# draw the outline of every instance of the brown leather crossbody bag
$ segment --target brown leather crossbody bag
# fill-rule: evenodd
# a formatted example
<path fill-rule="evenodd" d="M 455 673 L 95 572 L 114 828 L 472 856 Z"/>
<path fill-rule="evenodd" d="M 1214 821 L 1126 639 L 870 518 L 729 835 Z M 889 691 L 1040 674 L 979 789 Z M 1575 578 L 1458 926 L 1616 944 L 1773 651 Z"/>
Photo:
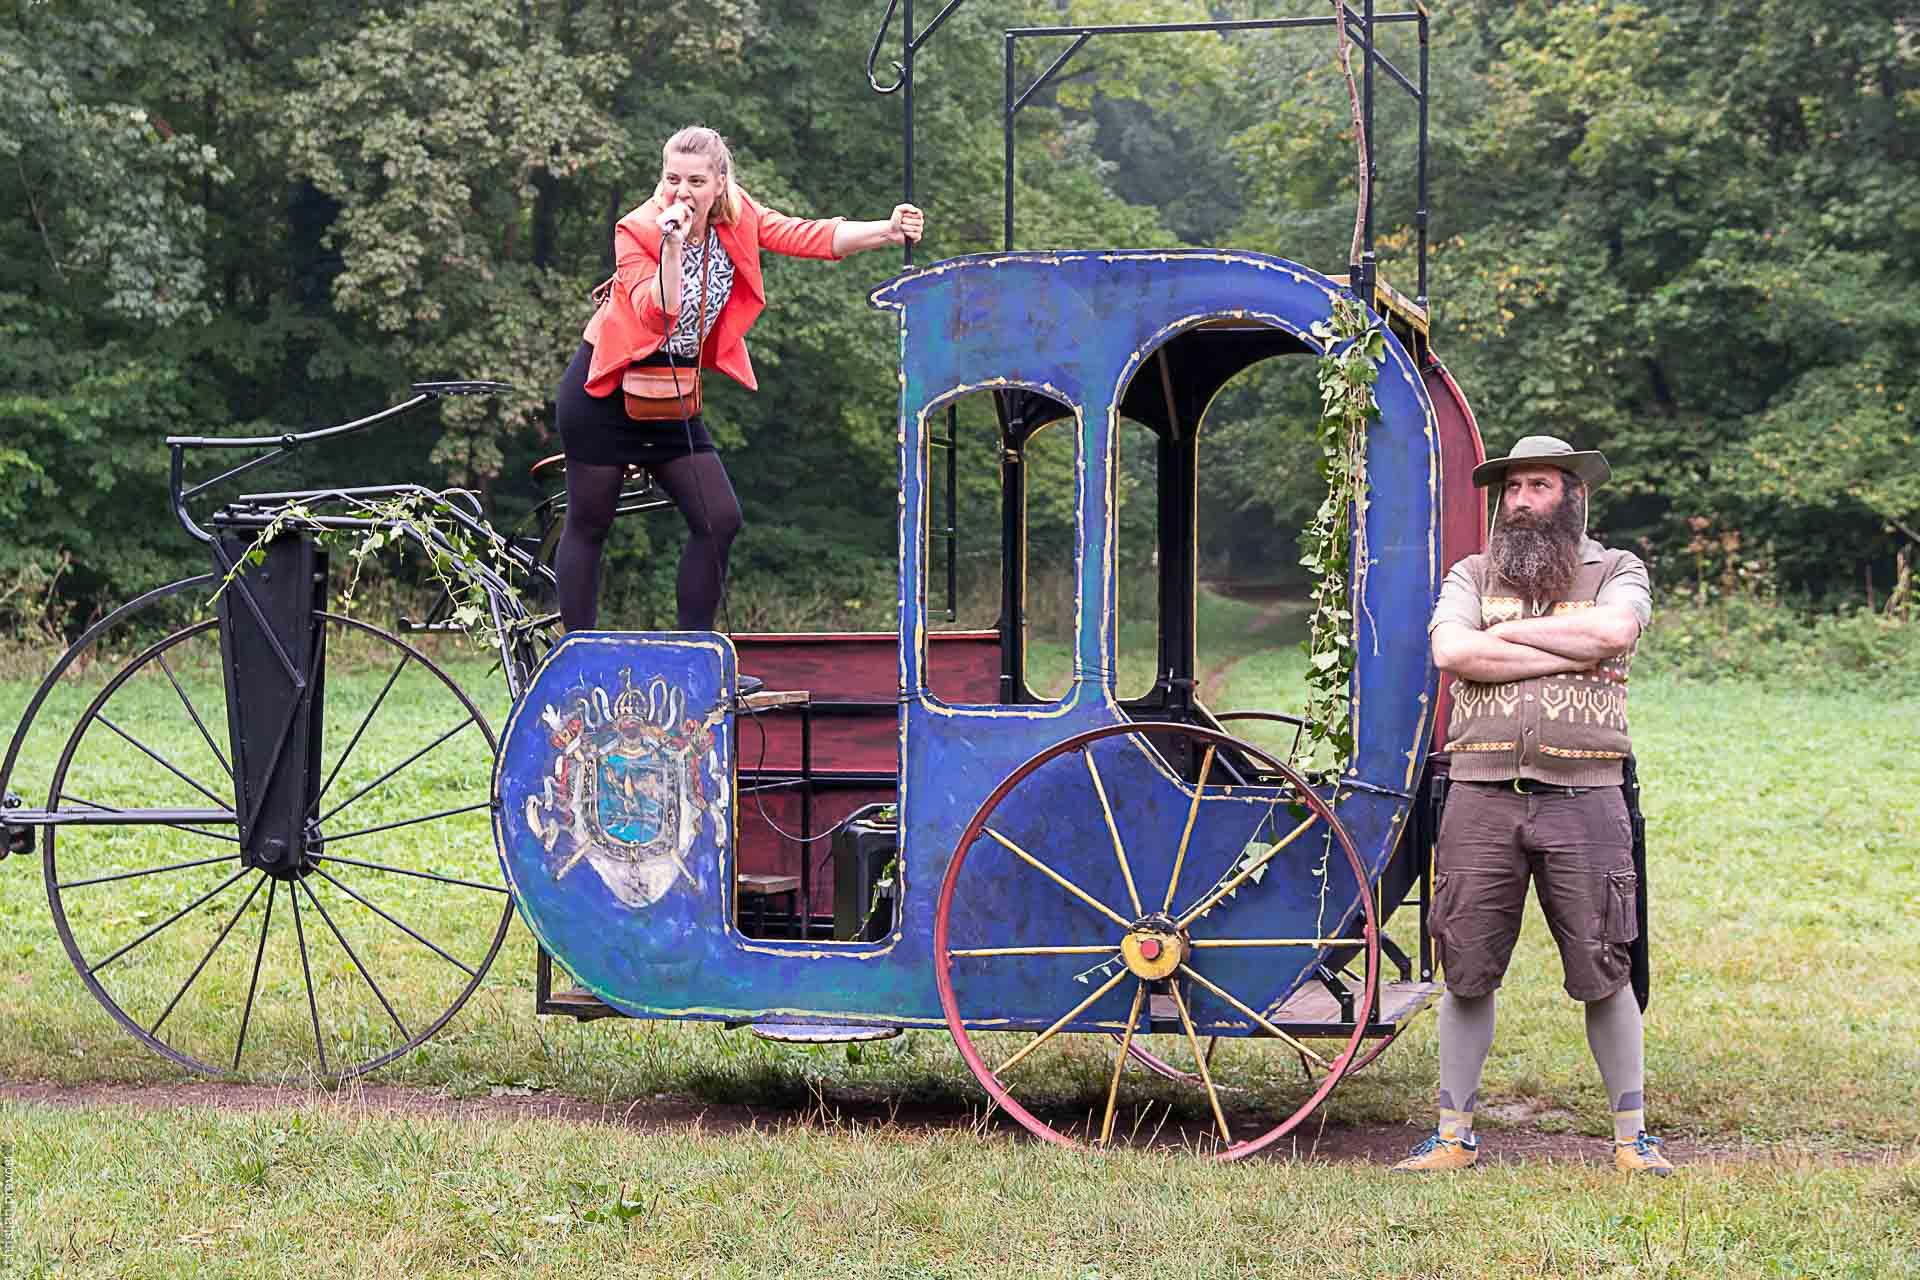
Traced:
<path fill-rule="evenodd" d="M 630 364 L 622 376 L 622 390 L 626 414 L 630 420 L 639 422 L 684 421 L 702 412 L 702 385 L 697 354 L 690 367 Z M 694 324 L 697 339 L 704 324 L 704 306 L 716 244 L 710 242 L 706 247 Z"/>
<path fill-rule="evenodd" d="M 701 381 L 698 367 L 642 366 L 635 364 L 628 367 L 622 377 L 622 391 L 628 419 L 639 422 L 680 421 L 698 415 L 702 410 Z"/>

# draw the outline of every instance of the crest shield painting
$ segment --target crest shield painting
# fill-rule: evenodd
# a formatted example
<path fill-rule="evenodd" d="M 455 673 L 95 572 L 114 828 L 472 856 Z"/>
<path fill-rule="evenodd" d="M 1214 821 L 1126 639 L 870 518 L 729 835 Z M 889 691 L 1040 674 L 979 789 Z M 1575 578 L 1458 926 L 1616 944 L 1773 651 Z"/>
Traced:
<path fill-rule="evenodd" d="M 569 689 L 564 700 L 548 703 L 539 716 L 547 731 L 547 756 L 541 771 L 539 792 L 525 796 L 523 821 L 547 855 L 552 878 L 562 880 L 585 863 L 623 908 L 645 908 L 682 883 L 697 891 L 703 883 L 698 868 L 707 862 L 694 850 L 709 825 L 713 843 L 726 838 L 727 779 L 713 733 L 725 714 L 718 706 L 697 719 L 686 713 L 686 691 L 657 674 L 641 686 L 626 667 L 616 688 L 591 680 Z"/>
<path fill-rule="evenodd" d="M 664 760 L 656 752 L 636 753 L 615 749 L 598 756 L 593 774 L 593 835 L 612 847 L 636 855 L 657 854 L 671 843 L 678 826 L 677 797 Z"/>

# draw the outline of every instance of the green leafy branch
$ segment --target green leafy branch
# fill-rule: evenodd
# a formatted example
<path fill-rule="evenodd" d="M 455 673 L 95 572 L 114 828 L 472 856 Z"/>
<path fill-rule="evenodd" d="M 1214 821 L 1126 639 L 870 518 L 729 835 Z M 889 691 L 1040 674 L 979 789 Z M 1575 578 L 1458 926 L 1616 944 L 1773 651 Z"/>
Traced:
<path fill-rule="evenodd" d="M 1327 348 L 1317 367 L 1322 409 L 1315 433 L 1320 452 L 1316 465 L 1326 485 L 1326 494 L 1303 534 L 1300 563 L 1312 576 L 1312 610 L 1306 642 L 1308 697 L 1299 766 L 1305 770 L 1342 767 L 1354 749 L 1350 686 L 1357 650 L 1357 615 L 1365 611 L 1364 588 L 1369 559 L 1366 538 L 1367 485 L 1365 447 L 1367 428 L 1379 415 L 1374 387 L 1385 352 L 1383 332 L 1371 314 L 1356 300 L 1336 295 L 1331 322 L 1317 322 L 1311 331 Z M 1318 759 L 1323 747 L 1331 758 Z"/>
<path fill-rule="evenodd" d="M 341 610 L 349 615 L 367 563 L 386 549 L 410 542 L 422 555 L 430 579 L 445 593 L 451 605 L 447 621 L 485 647 L 507 653 L 519 630 L 547 621 L 538 617 L 515 583 L 519 570 L 507 555 L 507 542 L 489 526 L 457 519 L 451 494 L 417 487 L 379 500 L 343 493 L 315 495 L 357 522 L 349 528 L 328 522 L 310 502 L 289 502 L 278 508 L 223 579 L 211 600 L 215 601 L 250 566 L 264 562 L 268 545 L 296 530 L 313 537 L 318 544 L 343 553 L 351 567 L 341 598 Z"/>

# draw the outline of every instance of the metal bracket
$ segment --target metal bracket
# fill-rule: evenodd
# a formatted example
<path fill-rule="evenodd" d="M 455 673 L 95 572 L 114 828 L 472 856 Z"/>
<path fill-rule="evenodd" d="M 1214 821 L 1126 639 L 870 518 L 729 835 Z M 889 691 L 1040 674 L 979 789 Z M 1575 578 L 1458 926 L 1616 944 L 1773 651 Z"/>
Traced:
<path fill-rule="evenodd" d="M 516 387 L 511 383 L 489 380 L 452 380 L 444 381 L 414 382 L 409 387 L 414 393 L 441 396 L 489 395 L 515 391 Z"/>
<path fill-rule="evenodd" d="M 875 74 L 875 66 L 900 0 L 889 0 L 866 61 L 866 73 L 870 86 L 875 92 L 885 95 L 899 91 L 906 83 L 908 68 L 900 62 L 890 63 L 897 77 L 893 84 L 885 86 L 880 84 Z M 908 58 L 930 39 L 934 33 L 964 0 L 950 0 L 945 6 L 919 35 L 915 36 L 910 30 L 903 31 L 905 53 Z"/>
<path fill-rule="evenodd" d="M 1324 964 L 1317 964 L 1315 968 L 1315 975 L 1322 985 L 1338 1002 L 1343 1023 L 1351 1025 L 1355 1017 L 1355 997 L 1351 989 L 1342 981 L 1336 973 Z"/>
<path fill-rule="evenodd" d="M 0 834 L 4 834 L 4 839 L 0 839 L 0 862 L 13 853 L 28 854 L 32 851 L 34 839 L 34 828 L 29 826 L 18 826 L 0 819 Z M 18 794 L 8 791 L 0 801 L 0 809 L 15 810 L 23 807 L 24 801 Z"/>

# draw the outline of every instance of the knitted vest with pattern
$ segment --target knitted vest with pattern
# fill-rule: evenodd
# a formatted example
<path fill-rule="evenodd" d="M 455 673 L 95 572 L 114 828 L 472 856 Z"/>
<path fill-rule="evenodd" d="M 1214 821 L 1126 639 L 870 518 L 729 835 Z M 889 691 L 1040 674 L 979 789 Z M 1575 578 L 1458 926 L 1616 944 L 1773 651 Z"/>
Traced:
<path fill-rule="evenodd" d="M 1459 680 L 1455 683 L 1447 746 L 1453 780 L 1500 781 L 1523 778 L 1570 786 L 1618 785 L 1623 779 L 1623 762 L 1631 749 L 1627 721 L 1628 677 L 1633 648 L 1588 670 L 1495 684 Z M 1486 554 L 1470 557 L 1467 565 L 1480 591 L 1483 627 L 1531 616 L 1562 616 L 1592 607 L 1601 587 L 1627 552 L 1609 550 L 1597 561 L 1581 564 L 1565 596 L 1544 609 L 1533 604 L 1522 590 L 1498 576 Z"/>

